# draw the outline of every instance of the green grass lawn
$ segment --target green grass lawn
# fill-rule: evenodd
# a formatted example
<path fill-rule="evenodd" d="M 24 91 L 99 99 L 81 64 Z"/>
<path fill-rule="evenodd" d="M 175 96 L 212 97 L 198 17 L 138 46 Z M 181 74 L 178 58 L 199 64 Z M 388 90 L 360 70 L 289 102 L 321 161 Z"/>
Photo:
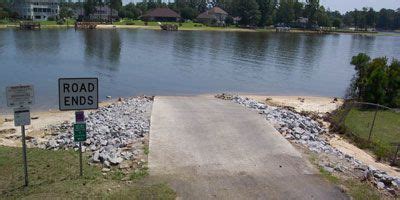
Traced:
<path fill-rule="evenodd" d="M 359 144 L 363 147 L 370 148 L 379 157 L 386 157 L 390 158 L 393 154 L 396 149 L 395 147 L 390 145 L 391 143 L 400 142 L 400 113 L 396 113 L 392 111 L 386 110 L 382 110 L 378 111 L 376 119 L 374 128 L 371 136 L 372 146 L 364 142 L 368 140 L 370 130 L 372 123 L 375 111 L 373 110 L 367 110 L 352 108 L 348 114 L 345 119 L 345 123 L 346 131 L 350 132 L 361 139 Z"/>
<path fill-rule="evenodd" d="M 166 184 L 160 183 L 153 183 L 147 180 L 147 168 L 133 172 L 124 173 L 115 169 L 106 175 L 102 175 L 100 166 L 88 166 L 87 156 L 84 156 L 84 176 L 79 178 L 79 166 L 78 153 L 74 151 L 52 151 L 36 149 L 29 149 L 27 154 L 30 186 L 26 188 L 23 187 L 23 174 L 22 155 L 21 148 L 0 147 L 0 199 L 18 199 L 22 198 L 33 199 L 50 199 L 59 198 L 82 199 L 104 198 L 109 199 L 175 199 L 175 193 Z M 129 181 L 124 181 L 127 177 Z"/>

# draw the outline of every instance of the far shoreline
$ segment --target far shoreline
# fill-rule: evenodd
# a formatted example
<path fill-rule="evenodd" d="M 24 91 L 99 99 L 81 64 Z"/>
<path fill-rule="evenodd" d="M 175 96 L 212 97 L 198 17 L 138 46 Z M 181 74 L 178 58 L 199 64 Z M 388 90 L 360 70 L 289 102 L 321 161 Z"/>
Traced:
<path fill-rule="evenodd" d="M 276 32 L 276 28 L 254 29 L 237 28 L 229 27 L 231 28 L 217 27 L 179 27 L 179 31 L 194 31 L 217 32 L 243 32 L 264 33 L 262 32 L 271 33 L 280 33 L 282 32 Z M 341 30 L 322 32 L 310 30 L 296 29 L 292 29 L 288 32 L 283 32 L 281 34 L 293 33 L 297 33 L 320 34 L 344 34 L 357 35 L 388 36 L 400 36 L 400 33 L 396 32 L 374 32 L 352 31 Z M 150 26 L 138 25 L 118 25 L 104 24 L 100 24 L 95 28 L 99 30 L 112 29 L 132 29 L 153 30 L 157 30 L 161 31 L 161 28 L 158 26 L 148 25 Z M 74 25 L 71 24 L 67 25 L 41 25 L 41 29 L 57 29 L 74 28 Z M 16 24 L 0 24 L 0 29 L 15 29 L 20 26 Z"/>

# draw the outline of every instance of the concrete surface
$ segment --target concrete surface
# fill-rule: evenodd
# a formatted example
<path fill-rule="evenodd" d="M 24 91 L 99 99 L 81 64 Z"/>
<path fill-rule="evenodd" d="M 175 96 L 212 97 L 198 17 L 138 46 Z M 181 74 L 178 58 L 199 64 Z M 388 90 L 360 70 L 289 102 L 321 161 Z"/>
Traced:
<path fill-rule="evenodd" d="M 348 199 L 345 195 L 337 188 L 321 178 L 316 170 L 300 153 L 257 113 L 242 106 L 228 101 L 219 100 L 209 96 L 198 96 L 194 97 L 155 97 L 151 121 L 149 165 L 151 177 L 163 180 L 169 183 L 177 193 L 179 199 Z"/>

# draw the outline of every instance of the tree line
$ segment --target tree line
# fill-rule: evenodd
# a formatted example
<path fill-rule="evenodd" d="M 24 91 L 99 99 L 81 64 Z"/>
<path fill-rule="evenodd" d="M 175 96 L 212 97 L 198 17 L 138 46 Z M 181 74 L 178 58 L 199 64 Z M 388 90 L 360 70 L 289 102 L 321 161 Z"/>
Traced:
<path fill-rule="evenodd" d="M 186 20 L 193 20 L 201 13 L 205 11 L 210 7 L 216 6 L 220 7 L 229 13 L 231 17 L 238 17 L 240 25 L 256 26 L 261 27 L 280 24 L 288 26 L 296 26 L 300 18 L 307 19 L 307 27 L 317 26 L 315 25 L 326 27 L 353 27 L 357 29 L 362 29 L 373 28 L 389 30 L 390 29 L 400 29 L 400 8 L 396 10 L 390 9 L 383 9 L 376 11 L 372 8 L 365 7 L 360 10 L 355 10 L 342 14 L 338 11 L 332 11 L 321 5 L 319 0 L 306 0 L 305 2 L 297 0 L 216 0 L 208 1 L 202 0 L 176 0 L 172 3 L 165 3 L 160 0 L 143 0 L 142 2 L 136 3 L 130 3 L 122 7 L 119 11 L 121 17 L 125 17 L 135 19 L 139 18 L 142 14 L 157 7 L 168 7 L 181 14 L 182 18 Z M 232 21 L 229 17 L 227 20 Z"/>

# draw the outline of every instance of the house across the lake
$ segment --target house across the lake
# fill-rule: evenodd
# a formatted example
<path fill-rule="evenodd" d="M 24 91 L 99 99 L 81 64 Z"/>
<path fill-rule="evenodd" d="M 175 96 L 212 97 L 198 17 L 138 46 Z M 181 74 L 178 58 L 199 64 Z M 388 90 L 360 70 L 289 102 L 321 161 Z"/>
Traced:
<path fill-rule="evenodd" d="M 225 26 L 225 22 L 226 18 L 230 15 L 228 13 L 219 7 L 213 7 L 213 8 L 200 14 L 197 18 L 197 22 L 213 26 Z"/>
<path fill-rule="evenodd" d="M 179 14 L 172 10 L 168 8 L 157 8 L 150 11 L 141 17 L 143 21 L 155 21 L 168 22 L 168 21 L 172 22 L 176 22 L 180 20 L 181 18 L 181 16 Z"/>
<path fill-rule="evenodd" d="M 118 12 L 117 10 L 113 9 L 108 6 L 96 6 L 94 12 L 88 15 L 90 16 L 86 17 L 85 16 L 84 9 L 82 8 L 75 10 L 74 13 L 75 17 L 79 19 L 83 19 L 89 21 L 107 22 L 111 22 L 116 21 L 119 19 Z M 77 20 L 80 21 L 82 20 Z"/>
<path fill-rule="evenodd" d="M 14 12 L 18 13 L 19 17 L 19 18 L 38 21 L 44 20 L 48 20 L 50 18 L 56 19 L 59 15 L 59 0 L 15 0 L 12 6 Z"/>

